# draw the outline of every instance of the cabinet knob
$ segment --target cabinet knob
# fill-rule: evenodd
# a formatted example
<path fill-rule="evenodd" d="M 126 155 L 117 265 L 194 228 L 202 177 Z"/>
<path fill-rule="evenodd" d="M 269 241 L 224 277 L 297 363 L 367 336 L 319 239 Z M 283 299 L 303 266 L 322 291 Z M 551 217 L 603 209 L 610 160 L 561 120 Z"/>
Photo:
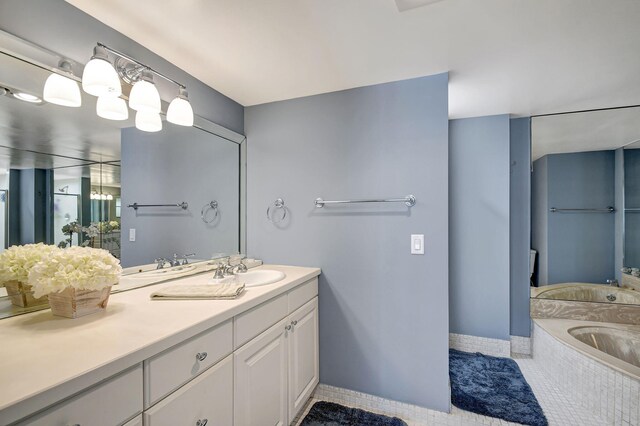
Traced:
<path fill-rule="evenodd" d="M 293 320 L 291 324 L 294 326 L 296 326 L 298 322 L 297 320 Z"/>
<path fill-rule="evenodd" d="M 207 355 L 208 355 L 207 352 L 201 352 L 196 354 L 196 358 L 198 361 L 202 361 L 206 359 Z M 205 423 L 199 426 L 203 426 L 206 424 L 206 420 L 205 418 Z"/>
<path fill-rule="evenodd" d="M 196 426 L 206 426 L 208 422 L 208 420 L 206 419 L 199 420 L 201 419 L 199 419 L 196 424 Z"/>
<path fill-rule="evenodd" d="M 289 324 L 290 325 L 286 325 L 285 328 L 286 331 L 290 331 L 292 328 L 293 327 Z"/>

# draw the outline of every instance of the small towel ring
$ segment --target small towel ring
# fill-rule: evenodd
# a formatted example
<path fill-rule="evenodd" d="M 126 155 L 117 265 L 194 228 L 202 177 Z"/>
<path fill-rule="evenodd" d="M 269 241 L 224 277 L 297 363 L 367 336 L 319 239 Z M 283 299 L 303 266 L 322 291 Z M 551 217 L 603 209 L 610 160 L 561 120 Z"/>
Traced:
<path fill-rule="evenodd" d="M 209 203 L 203 206 L 201 210 L 201 217 L 204 223 L 209 224 L 216 220 L 218 216 L 218 203 L 215 199 Z M 207 220 L 207 213 L 212 210 L 215 214 L 211 220 Z"/>
<path fill-rule="evenodd" d="M 266 212 L 267 218 L 271 223 L 276 224 L 281 222 L 285 219 L 287 215 L 287 211 L 284 200 L 281 198 L 277 198 L 272 205 L 268 207 Z M 281 210 L 283 214 L 279 220 L 274 220 L 272 217 L 272 211 Z"/>

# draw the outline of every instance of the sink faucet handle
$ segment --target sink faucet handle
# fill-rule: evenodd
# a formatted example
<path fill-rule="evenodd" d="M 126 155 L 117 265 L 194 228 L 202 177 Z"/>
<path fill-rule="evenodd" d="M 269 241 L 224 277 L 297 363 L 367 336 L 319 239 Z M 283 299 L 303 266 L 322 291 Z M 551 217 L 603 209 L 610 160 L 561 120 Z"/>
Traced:
<path fill-rule="evenodd" d="M 166 258 L 160 257 L 162 258 L 158 258 L 154 259 L 154 262 L 157 263 L 156 268 L 157 269 L 163 269 L 165 264 L 168 262 L 170 263 Z"/>
<path fill-rule="evenodd" d="M 187 265 L 188 263 L 188 259 L 189 257 L 193 257 L 197 254 L 193 253 L 188 253 L 190 254 L 185 254 L 182 256 L 182 260 L 181 264 L 183 265 Z"/>

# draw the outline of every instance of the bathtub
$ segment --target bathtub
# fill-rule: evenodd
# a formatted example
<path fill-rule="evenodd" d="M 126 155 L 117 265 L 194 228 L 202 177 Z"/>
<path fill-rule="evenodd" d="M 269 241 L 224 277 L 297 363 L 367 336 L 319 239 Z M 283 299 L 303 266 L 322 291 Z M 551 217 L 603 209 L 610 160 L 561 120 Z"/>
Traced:
<path fill-rule="evenodd" d="M 640 381 L 640 326 L 634 325 L 562 319 L 535 319 L 535 323 L 556 339 L 575 350 L 605 365 Z"/>
<path fill-rule="evenodd" d="M 615 358 L 640 368 L 640 330 L 637 331 L 615 327 L 599 326 L 585 326 L 573 327 L 568 330 L 569 334 L 579 341 Z"/>
<path fill-rule="evenodd" d="M 594 415 L 594 424 L 611 425 L 640 425 L 640 366 L 638 366 L 638 357 L 640 349 L 640 325 L 632 325 L 561 319 L 534 319 L 533 324 L 533 354 L 532 361 L 555 385 L 563 395 L 579 404 L 581 408 Z"/>
<path fill-rule="evenodd" d="M 583 302 L 613 303 L 624 304 L 635 304 L 640 305 L 640 292 L 635 290 L 599 284 L 577 283 L 563 283 L 544 286 L 537 288 L 532 288 L 532 297 L 541 299 L 568 300 Z"/>

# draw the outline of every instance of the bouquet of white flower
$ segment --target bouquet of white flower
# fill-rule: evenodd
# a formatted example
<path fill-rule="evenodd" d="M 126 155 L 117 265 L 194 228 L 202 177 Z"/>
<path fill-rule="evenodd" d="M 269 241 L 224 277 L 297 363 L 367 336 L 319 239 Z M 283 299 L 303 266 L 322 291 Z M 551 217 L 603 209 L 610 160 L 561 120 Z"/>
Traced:
<path fill-rule="evenodd" d="M 27 282 L 29 271 L 39 262 L 50 257 L 55 251 L 61 250 L 56 247 L 40 243 L 38 244 L 30 244 L 19 246 L 13 246 L 0 253 L 0 283 L 4 283 L 10 281 Z"/>
<path fill-rule="evenodd" d="M 35 297 L 61 292 L 69 288 L 73 288 L 77 290 L 100 290 L 118 283 L 122 270 L 119 261 L 106 250 L 86 247 L 71 247 L 53 252 L 48 258 L 33 265 L 28 274 L 28 282 L 33 288 Z"/>

